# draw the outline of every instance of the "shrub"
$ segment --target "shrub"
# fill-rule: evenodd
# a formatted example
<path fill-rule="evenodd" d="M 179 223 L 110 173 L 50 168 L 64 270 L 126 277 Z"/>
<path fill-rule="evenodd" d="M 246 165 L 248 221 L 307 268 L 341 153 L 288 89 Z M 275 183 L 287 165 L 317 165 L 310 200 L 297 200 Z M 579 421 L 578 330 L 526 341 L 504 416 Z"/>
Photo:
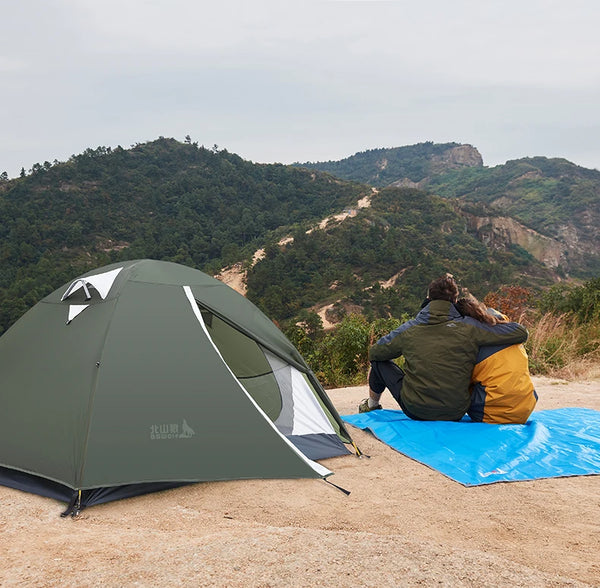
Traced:
<path fill-rule="evenodd" d="M 366 383 L 369 366 L 368 353 L 370 346 L 383 336 L 396 328 L 409 318 L 404 314 L 400 319 L 390 318 L 382 318 L 369 322 L 363 315 L 349 314 L 343 318 L 334 330 L 326 332 L 322 329 L 320 321 L 310 320 L 307 314 L 303 319 L 287 329 L 286 334 L 302 355 L 323 385 L 330 387 L 361 385 Z"/>
<path fill-rule="evenodd" d="M 482 301 L 486 306 L 491 307 L 506 315 L 512 320 L 517 321 L 521 320 L 526 313 L 532 296 L 531 290 L 520 286 L 504 286 L 495 292 L 488 293 Z"/>
<path fill-rule="evenodd" d="M 539 304 L 539 308 L 541 312 L 564 313 L 569 313 L 575 315 L 580 322 L 591 321 L 600 321 L 600 277 L 589 281 L 580 286 L 576 286 L 561 284 L 557 284 L 545 292 L 541 297 Z"/>
<path fill-rule="evenodd" d="M 370 327 L 365 317 L 355 314 L 351 314 L 346 316 L 335 330 L 326 334 L 319 345 L 314 357 L 315 363 L 314 370 L 323 383 L 328 386 L 341 386 L 358 385 L 364 383 L 368 367 L 368 353 L 370 334 Z"/>

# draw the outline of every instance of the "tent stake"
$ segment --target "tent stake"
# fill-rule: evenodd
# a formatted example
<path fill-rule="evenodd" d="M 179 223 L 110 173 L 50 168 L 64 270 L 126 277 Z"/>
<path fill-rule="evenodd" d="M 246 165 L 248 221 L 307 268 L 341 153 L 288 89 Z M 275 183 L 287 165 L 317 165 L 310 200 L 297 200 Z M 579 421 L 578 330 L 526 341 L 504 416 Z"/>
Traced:
<path fill-rule="evenodd" d="M 79 490 L 74 492 L 72 497 L 66 509 L 60 516 L 64 518 L 70 515 L 74 518 L 80 514 L 81 508 L 81 490 Z"/>
<path fill-rule="evenodd" d="M 354 441 L 352 441 L 352 444 L 355 450 L 357 457 L 361 458 L 364 457 L 369 458 L 370 460 L 370 456 L 366 454 L 363 453 L 358 447 Z"/>

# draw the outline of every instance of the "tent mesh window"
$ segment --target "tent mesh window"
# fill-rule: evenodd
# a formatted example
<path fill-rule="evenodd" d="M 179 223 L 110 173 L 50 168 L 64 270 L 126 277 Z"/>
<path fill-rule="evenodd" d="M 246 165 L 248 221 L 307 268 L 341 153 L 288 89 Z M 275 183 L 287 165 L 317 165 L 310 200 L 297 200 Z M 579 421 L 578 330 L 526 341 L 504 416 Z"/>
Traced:
<path fill-rule="evenodd" d="M 282 410 L 282 402 L 280 389 L 272 369 L 260 345 L 254 340 L 242 333 L 208 311 L 202 311 L 202 315 L 210 335 L 226 363 L 254 400 L 273 422 L 277 420 Z"/>

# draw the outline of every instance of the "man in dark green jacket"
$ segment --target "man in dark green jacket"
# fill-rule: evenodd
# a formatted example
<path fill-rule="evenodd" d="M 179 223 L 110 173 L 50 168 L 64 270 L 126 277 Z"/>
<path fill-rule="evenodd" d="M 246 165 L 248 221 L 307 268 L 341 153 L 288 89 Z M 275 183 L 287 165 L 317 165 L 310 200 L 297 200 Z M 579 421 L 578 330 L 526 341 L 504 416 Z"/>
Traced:
<path fill-rule="evenodd" d="M 407 416 L 417 420 L 461 420 L 470 405 L 469 385 L 472 372 L 480 346 L 514 344 L 526 342 L 528 334 L 524 326 L 513 322 L 488 325 L 469 317 L 463 317 L 454 306 L 459 294 L 458 286 L 450 274 L 431 282 L 428 292 L 428 301 L 415 318 L 405 323 L 381 339 L 370 348 L 369 398 L 364 400 L 359 407 L 360 413 L 381 408 L 379 401 L 384 389 L 388 388 Z M 404 355 L 405 363 L 404 372 L 391 360 Z"/>

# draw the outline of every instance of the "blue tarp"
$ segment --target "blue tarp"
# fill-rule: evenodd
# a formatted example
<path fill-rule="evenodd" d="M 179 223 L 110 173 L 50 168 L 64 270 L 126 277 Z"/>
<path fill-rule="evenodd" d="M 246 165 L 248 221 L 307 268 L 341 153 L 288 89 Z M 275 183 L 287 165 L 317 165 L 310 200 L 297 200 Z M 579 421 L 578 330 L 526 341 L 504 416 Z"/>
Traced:
<path fill-rule="evenodd" d="M 600 411 L 582 408 L 564 408 L 552 410 L 535 411 L 525 425 L 498 425 L 472 422 L 467 416 L 461 422 L 431 421 L 413 421 L 398 410 L 377 410 L 366 413 L 343 416 L 343 420 L 356 427 L 370 431 L 379 439 L 401 453 L 438 471 L 465 486 L 481 485 L 504 481 L 520 481 L 544 478 L 600 474 Z"/>

